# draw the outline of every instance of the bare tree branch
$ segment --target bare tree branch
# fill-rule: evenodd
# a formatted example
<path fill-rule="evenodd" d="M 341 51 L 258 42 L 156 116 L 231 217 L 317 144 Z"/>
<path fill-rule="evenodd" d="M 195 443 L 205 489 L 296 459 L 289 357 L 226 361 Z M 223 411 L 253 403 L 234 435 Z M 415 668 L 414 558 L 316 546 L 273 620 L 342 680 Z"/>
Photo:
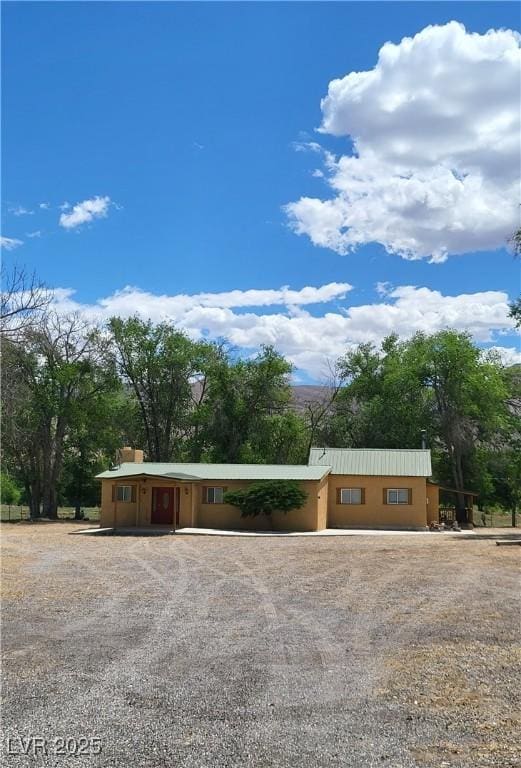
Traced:
<path fill-rule="evenodd" d="M 9 270 L 2 266 L 1 279 L 0 308 L 0 331 L 3 336 L 13 340 L 25 329 L 29 327 L 39 320 L 51 302 L 52 295 L 44 283 L 39 280 L 34 273 L 30 274 L 26 269 L 15 265 Z"/>

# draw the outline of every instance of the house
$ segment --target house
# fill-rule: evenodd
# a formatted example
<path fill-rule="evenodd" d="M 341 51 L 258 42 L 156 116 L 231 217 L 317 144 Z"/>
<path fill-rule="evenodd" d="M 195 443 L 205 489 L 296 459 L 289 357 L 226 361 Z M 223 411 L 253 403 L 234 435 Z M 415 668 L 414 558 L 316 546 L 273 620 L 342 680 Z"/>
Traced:
<path fill-rule="evenodd" d="M 438 486 L 428 481 L 432 473 L 430 449 L 361 449 L 311 448 L 308 465 L 330 467 L 328 478 L 328 506 L 327 527 L 370 528 L 398 528 L 421 529 L 438 520 Z"/>
<path fill-rule="evenodd" d="M 311 448 L 308 465 L 292 465 L 161 463 L 143 462 L 143 451 L 124 447 L 120 452 L 119 465 L 96 476 L 102 482 L 101 527 L 158 526 L 230 529 L 314 531 L 331 527 L 424 529 L 432 521 L 438 521 L 438 486 L 427 481 L 431 474 L 430 450 L 347 449 Z M 235 507 L 223 503 L 223 495 L 228 490 L 244 488 L 255 481 L 276 480 L 295 480 L 307 494 L 307 501 L 301 509 L 286 513 L 274 513 L 271 520 L 263 515 L 253 518 L 243 518 Z"/>

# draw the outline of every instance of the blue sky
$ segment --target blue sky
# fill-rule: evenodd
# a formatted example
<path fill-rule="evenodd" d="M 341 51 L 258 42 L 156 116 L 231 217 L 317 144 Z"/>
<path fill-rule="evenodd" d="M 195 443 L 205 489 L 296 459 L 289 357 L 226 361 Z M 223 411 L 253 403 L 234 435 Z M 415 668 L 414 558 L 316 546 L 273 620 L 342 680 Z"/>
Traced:
<path fill-rule="evenodd" d="M 459 134 L 458 93 L 451 93 L 451 124 L 429 134 L 439 115 L 433 114 L 423 129 L 421 108 L 389 107 L 396 121 L 385 131 L 381 112 L 382 94 L 431 92 L 430 104 L 443 105 L 446 93 L 443 76 L 433 74 L 438 62 L 446 62 L 448 82 L 461 82 L 461 108 L 474 126 L 489 98 L 480 83 L 496 76 L 504 83 L 506 37 L 493 40 L 494 55 L 457 57 L 467 42 L 482 54 L 483 45 L 469 34 L 519 27 L 519 9 L 516 3 L 3 3 L 3 130 L 2 235 L 9 239 L 3 260 L 26 264 L 56 289 L 62 308 L 82 309 L 101 318 L 114 311 L 139 311 L 156 319 L 167 316 L 194 335 L 223 336 L 245 351 L 271 341 L 294 361 L 301 380 L 320 378 L 322 362 L 361 340 L 377 341 L 394 328 L 404 334 L 452 325 L 468 329 L 483 346 L 505 347 L 512 361 L 520 348 L 506 317 L 506 298 L 519 292 L 519 265 L 501 244 L 501 231 L 518 222 L 505 204 L 511 189 L 512 156 L 495 148 L 508 145 L 512 120 L 496 123 L 494 115 L 519 110 L 514 84 L 480 133 L 479 162 Z M 375 69 L 382 45 L 420 34 L 429 25 L 439 25 L 440 33 L 418 39 L 413 52 L 386 64 L 385 79 L 365 90 L 357 103 L 353 89 L 333 94 L 324 114 L 320 107 L 332 79 Z M 432 179 L 432 169 L 448 166 L 467 180 L 478 174 L 486 192 L 446 192 L 446 177 Z M 393 178 L 420 184 L 420 201 L 395 211 Z M 364 186 L 353 209 L 353 174 L 339 165 L 355 147 Z M 426 215 L 423 191 L 448 201 L 441 207 L 458 209 L 456 224 L 434 203 Z M 280 294 L 282 286 L 317 288 L 316 298 Z M 409 167 L 403 174 L 394 160 L 402 131 Z M 467 29 L 453 45 L 446 40 L 460 33 L 444 26 L 455 19 Z M 379 216 L 393 231 L 379 232 Z M 352 126 L 356 126 L 360 143 L 353 145 Z M 279 294 L 233 294 L 254 290 Z M 315 131 L 326 119 L 329 130 Z M 316 201 L 310 211 L 306 198 Z"/>

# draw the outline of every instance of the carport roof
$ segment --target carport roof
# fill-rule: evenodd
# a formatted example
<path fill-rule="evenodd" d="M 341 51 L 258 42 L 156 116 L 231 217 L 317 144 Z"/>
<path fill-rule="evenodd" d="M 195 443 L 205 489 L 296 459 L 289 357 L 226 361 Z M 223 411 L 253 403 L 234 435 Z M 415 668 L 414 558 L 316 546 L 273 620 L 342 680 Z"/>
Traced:
<path fill-rule="evenodd" d="M 181 481 L 216 480 L 222 481 L 227 480 L 319 480 L 329 473 L 330 467 L 322 464 L 318 466 L 296 465 L 229 464 L 181 463 L 160 463 L 145 462 L 141 463 L 123 463 L 113 470 L 108 470 L 97 475 L 97 479 L 105 479 L 144 476 L 161 477 L 167 479 L 176 479 Z"/>
<path fill-rule="evenodd" d="M 411 476 L 430 477 L 432 473 L 431 464 L 431 452 L 427 449 L 353 449 L 325 448 L 313 447 L 310 452 L 309 459 L 309 465 L 322 465 L 330 467 L 332 475 Z"/>

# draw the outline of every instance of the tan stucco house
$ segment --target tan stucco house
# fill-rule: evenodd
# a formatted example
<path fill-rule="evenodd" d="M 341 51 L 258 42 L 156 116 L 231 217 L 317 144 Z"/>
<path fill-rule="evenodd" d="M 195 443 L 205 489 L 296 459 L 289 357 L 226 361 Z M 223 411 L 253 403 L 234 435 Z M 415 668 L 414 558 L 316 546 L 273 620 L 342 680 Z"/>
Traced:
<path fill-rule="evenodd" d="M 429 450 L 348 449 L 311 448 L 308 465 L 294 465 L 155 463 L 143 462 L 143 451 L 125 447 L 120 452 L 119 465 L 96 476 L 102 482 L 101 527 L 129 527 L 164 526 L 179 528 L 191 527 L 229 529 L 315 531 L 327 528 L 390 528 L 421 529 L 438 520 L 438 485 L 428 481 L 431 475 L 431 458 Z M 307 492 L 307 501 L 301 509 L 273 515 L 271 520 L 263 515 L 253 518 L 242 518 L 237 508 L 223 503 L 223 494 L 228 490 L 243 488 L 254 482 L 275 479 L 294 480 Z"/>

